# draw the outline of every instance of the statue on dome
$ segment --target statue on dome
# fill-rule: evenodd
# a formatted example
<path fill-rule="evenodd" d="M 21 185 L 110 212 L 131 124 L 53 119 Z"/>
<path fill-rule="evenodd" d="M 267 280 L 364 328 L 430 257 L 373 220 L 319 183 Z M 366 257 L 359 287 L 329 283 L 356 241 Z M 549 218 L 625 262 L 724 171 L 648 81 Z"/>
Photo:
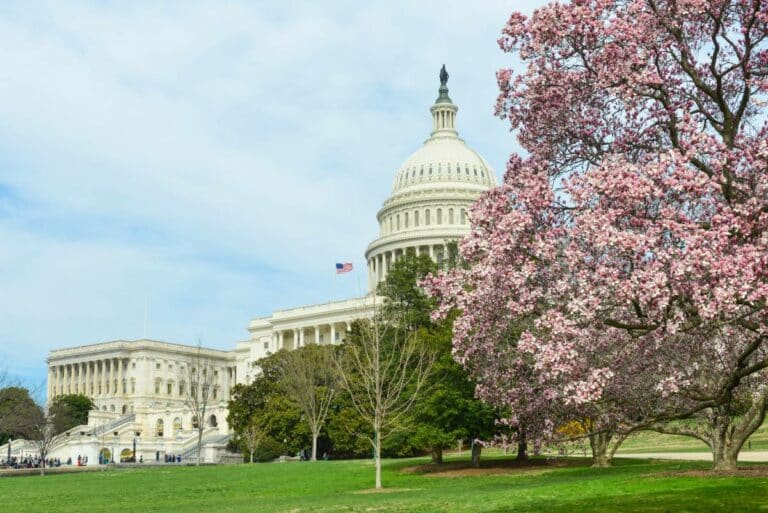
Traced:
<path fill-rule="evenodd" d="M 448 82 L 449 75 L 447 72 L 445 65 L 443 64 L 441 69 L 440 72 L 440 77 L 441 87 L 445 87 L 447 84 L 447 80 Z"/>

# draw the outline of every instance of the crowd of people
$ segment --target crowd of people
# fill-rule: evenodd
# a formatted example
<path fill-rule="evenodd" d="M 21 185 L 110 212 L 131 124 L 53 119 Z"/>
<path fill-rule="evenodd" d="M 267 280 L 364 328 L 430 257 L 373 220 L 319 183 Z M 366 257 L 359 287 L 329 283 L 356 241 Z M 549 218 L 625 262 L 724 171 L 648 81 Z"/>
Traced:
<path fill-rule="evenodd" d="M 43 461 L 39 456 L 35 456 L 27 455 L 29 456 L 16 457 L 14 456 L 9 459 L 5 459 L 0 462 L 0 466 L 4 468 L 22 469 L 25 468 L 39 468 L 43 465 Z M 59 458 L 49 458 L 45 463 L 45 467 L 59 467 L 63 464 Z M 66 464 L 71 464 L 71 460 L 67 460 Z"/>

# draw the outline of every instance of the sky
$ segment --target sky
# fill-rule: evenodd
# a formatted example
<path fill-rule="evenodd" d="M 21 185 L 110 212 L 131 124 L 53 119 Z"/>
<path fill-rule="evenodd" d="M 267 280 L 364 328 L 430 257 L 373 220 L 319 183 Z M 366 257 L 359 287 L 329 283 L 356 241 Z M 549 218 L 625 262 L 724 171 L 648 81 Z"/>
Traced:
<path fill-rule="evenodd" d="M 9 1 L 0 3 L 0 366 L 26 381 L 44 381 L 46 355 L 52 349 L 119 339 L 148 338 L 227 349 L 247 338 L 248 320 L 279 309 L 363 295 L 366 285 L 364 249 L 377 235 L 376 212 L 389 194 L 397 168 L 429 135 L 431 120 L 428 109 L 437 96 L 439 67 L 446 63 L 451 97 L 460 107 L 457 124 L 461 136 L 490 162 L 500 178 L 509 154 L 518 149 L 506 123 L 493 116 L 496 69 L 517 65 L 496 46 L 500 30 L 513 10 L 530 13 L 538 2 L 482 0 L 327 2 L 282 0 L 273 2 Z M 355 273 L 336 276 L 335 262 L 354 262 Z"/>

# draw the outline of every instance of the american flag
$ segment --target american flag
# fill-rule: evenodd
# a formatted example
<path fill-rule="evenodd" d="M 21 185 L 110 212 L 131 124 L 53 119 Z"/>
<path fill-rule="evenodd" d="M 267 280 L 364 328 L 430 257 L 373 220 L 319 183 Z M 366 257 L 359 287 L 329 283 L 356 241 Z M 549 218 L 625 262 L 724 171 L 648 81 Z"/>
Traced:
<path fill-rule="evenodd" d="M 336 263 L 336 273 L 339 274 L 345 273 L 349 272 L 353 270 L 353 264 L 351 263 Z"/>

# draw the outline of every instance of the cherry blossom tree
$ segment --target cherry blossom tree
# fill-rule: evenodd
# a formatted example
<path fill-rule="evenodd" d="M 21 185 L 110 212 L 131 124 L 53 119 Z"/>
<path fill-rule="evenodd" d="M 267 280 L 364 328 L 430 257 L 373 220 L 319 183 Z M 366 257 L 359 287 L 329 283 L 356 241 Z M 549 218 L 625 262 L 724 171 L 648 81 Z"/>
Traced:
<path fill-rule="evenodd" d="M 764 110 L 768 90 L 768 3 L 760 0 L 575 0 L 539 8 L 529 19 L 515 12 L 498 40 L 503 50 L 516 54 L 526 66 L 524 73 L 500 70 L 497 114 L 510 122 L 528 156 L 511 156 L 503 185 L 484 196 L 471 211 L 472 231 L 459 248 L 471 268 L 438 276 L 426 285 L 443 300 L 438 315 L 458 306 L 462 313 L 454 325 L 455 355 L 474 371 L 481 395 L 520 405 L 526 395 L 535 398 L 529 412 L 547 416 L 556 407 L 558 420 L 586 413 L 594 434 L 626 431 L 641 418 L 671 419 L 701 413 L 700 420 L 708 424 L 716 469 L 734 468 L 739 447 L 765 416 L 763 369 L 768 368 L 768 309 L 768 129 Z M 508 330 L 522 318 L 530 323 L 515 342 Z M 747 396 L 751 406 L 745 410 L 737 406 Z M 593 422 L 608 414 L 608 423 Z M 727 432 L 741 433 L 729 441 Z"/>

